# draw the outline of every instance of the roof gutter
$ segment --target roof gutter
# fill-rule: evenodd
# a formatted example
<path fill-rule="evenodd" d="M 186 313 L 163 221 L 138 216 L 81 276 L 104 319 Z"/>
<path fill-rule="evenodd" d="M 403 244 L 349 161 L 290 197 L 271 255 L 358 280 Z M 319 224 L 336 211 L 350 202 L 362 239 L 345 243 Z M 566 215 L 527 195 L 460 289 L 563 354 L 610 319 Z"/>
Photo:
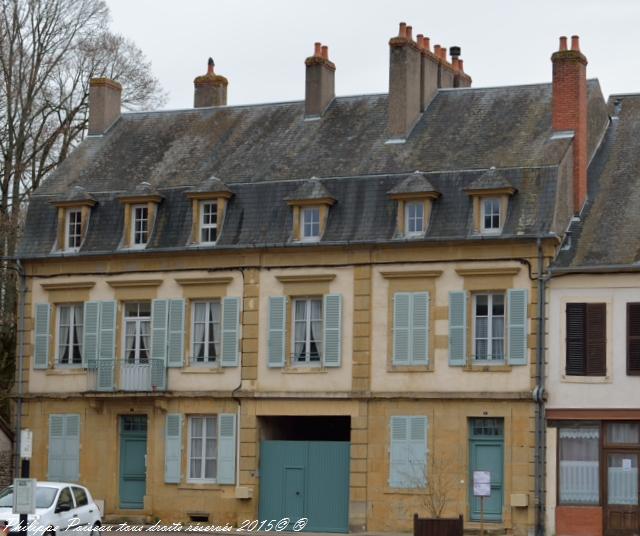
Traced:
<path fill-rule="evenodd" d="M 549 270 L 550 276 L 555 277 L 567 275 L 584 274 L 611 273 L 617 273 L 621 272 L 626 273 L 633 273 L 640 272 L 640 264 L 607 264 L 607 265 L 568 267 L 564 268 L 553 268 Z"/>

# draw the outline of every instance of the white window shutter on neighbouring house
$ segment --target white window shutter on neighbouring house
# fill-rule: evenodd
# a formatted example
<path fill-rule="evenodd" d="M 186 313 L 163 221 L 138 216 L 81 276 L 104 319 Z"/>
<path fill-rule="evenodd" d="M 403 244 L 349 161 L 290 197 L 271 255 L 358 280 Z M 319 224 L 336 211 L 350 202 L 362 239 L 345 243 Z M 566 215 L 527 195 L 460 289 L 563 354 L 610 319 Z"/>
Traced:
<path fill-rule="evenodd" d="M 236 452 L 236 414 L 229 413 L 227 414 L 220 414 L 218 418 L 218 470 L 217 483 L 222 484 L 235 484 Z"/>
<path fill-rule="evenodd" d="M 182 442 L 182 414 L 167 414 L 165 421 L 165 476 L 164 481 L 167 483 L 180 483 L 181 479 L 181 464 Z"/>
<path fill-rule="evenodd" d="M 527 324 L 528 294 L 527 289 L 509 289 L 507 294 L 508 296 L 508 319 L 509 341 L 509 351 L 508 360 L 511 365 L 526 365 L 527 361 L 527 339 L 528 335 Z"/>
<path fill-rule="evenodd" d="M 167 330 L 167 367 L 183 367 L 184 343 L 184 317 L 185 303 L 183 299 L 169 299 Z"/>
<path fill-rule="evenodd" d="M 99 321 L 99 312 L 100 304 L 96 301 L 84 302 L 83 335 L 83 339 L 82 354 L 84 363 L 88 369 L 94 370 L 97 369 L 98 363 Z"/>
<path fill-rule="evenodd" d="M 411 295 L 408 293 L 395 293 L 393 300 L 394 309 L 393 314 L 393 348 L 392 363 L 395 365 L 407 365 L 410 361 L 410 336 L 411 312 Z"/>
<path fill-rule="evenodd" d="M 324 320 L 323 360 L 326 367 L 339 367 L 341 364 L 341 333 L 342 311 L 342 296 L 338 294 L 329 294 L 324 296 L 323 312 Z"/>
<path fill-rule="evenodd" d="M 99 309 L 99 331 L 98 354 L 97 389 L 103 391 L 108 391 L 114 389 L 115 343 L 116 312 L 117 306 L 115 301 L 101 301 Z"/>
<path fill-rule="evenodd" d="M 240 311 L 240 297 L 225 297 L 222 301 L 222 347 L 221 366 L 226 367 L 234 367 L 239 365 L 239 333 Z"/>
<path fill-rule="evenodd" d="M 428 364 L 429 330 L 429 294 L 425 292 L 412 293 L 411 326 L 412 331 L 411 348 L 411 359 L 414 364 Z"/>
<path fill-rule="evenodd" d="M 34 359 L 34 369 L 48 369 L 50 332 L 50 322 L 51 306 L 47 303 L 40 303 L 35 305 L 35 336 Z"/>
<path fill-rule="evenodd" d="M 268 348 L 268 367 L 284 367 L 285 361 L 286 320 L 287 316 L 286 312 L 287 302 L 287 298 L 283 296 L 273 296 L 269 298 L 269 325 Z"/>
<path fill-rule="evenodd" d="M 467 293 L 464 291 L 454 291 L 449 293 L 449 366 L 464 366 L 466 363 L 466 347 L 467 325 Z"/>

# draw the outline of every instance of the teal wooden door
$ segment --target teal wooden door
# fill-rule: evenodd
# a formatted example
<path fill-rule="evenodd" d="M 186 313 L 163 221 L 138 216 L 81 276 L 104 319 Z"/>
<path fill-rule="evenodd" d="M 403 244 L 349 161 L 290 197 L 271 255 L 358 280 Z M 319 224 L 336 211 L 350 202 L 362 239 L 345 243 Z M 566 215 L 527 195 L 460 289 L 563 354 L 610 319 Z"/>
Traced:
<path fill-rule="evenodd" d="M 485 521 L 494 522 L 501 522 L 504 498 L 503 482 L 504 460 L 503 419 L 479 418 L 470 420 L 470 473 L 469 477 L 470 515 L 472 521 L 479 521 L 481 516 L 481 507 L 480 498 L 473 495 L 473 471 L 489 471 L 491 478 L 491 495 L 484 498 L 483 515 Z"/>
<path fill-rule="evenodd" d="M 308 523 L 304 530 L 315 532 L 348 532 L 349 474 L 349 442 L 299 441 L 262 441 L 260 453 L 260 519 L 277 520 L 287 517 L 292 521 L 287 530 L 291 530 L 294 522 L 303 517 L 308 519 Z"/>
<path fill-rule="evenodd" d="M 147 416 L 135 415 L 120 417 L 120 468 L 119 487 L 120 509 L 142 509 L 144 505 L 144 497 L 146 493 L 146 462 L 147 440 Z"/>

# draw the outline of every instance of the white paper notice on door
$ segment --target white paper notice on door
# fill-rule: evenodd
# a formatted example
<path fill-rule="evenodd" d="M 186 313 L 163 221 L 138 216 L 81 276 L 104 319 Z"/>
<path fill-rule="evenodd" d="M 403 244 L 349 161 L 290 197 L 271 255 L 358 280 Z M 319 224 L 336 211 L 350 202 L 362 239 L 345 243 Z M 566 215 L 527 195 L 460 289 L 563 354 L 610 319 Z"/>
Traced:
<path fill-rule="evenodd" d="M 622 461 L 622 467 L 623 471 L 631 471 L 632 469 L 632 459 L 623 458 Z"/>
<path fill-rule="evenodd" d="M 473 488 L 475 496 L 483 497 L 487 497 L 491 495 L 490 471 L 473 471 Z"/>

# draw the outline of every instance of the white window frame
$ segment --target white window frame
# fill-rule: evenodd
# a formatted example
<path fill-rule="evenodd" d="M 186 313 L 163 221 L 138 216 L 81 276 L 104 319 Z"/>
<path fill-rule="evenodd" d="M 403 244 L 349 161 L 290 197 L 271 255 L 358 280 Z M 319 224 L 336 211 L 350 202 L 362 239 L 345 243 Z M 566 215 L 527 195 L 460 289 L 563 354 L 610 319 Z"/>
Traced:
<path fill-rule="evenodd" d="M 188 430 L 188 435 L 187 482 L 192 483 L 216 483 L 217 479 L 219 448 L 219 420 L 218 415 L 209 415 L 189 415 L 187 420 Z M 201 462 L 201 466 L 200 477 L 191 477 L 192 446 L 192 419 L 203 419 L 203 434 L 201 438 L 202 442 L 201 452 L 198 458 Z M 216 473 L 216 478 L 207 478 L 203 476 L 205 471 L 206 449 L 206 424 L 209 419 L 212 419 L 214 423 L 214 433 L 213 439 L 215 442 L 215 458 L 208 458 L 214 460 L 214 465 Z"/>
<path fill-rule="evenodd" d="M 506 360 L 508 324 L 507 323 L 507 292 L 480 292 L 473 295 L 473 309 L 472 313 L 473 329 L 473 337 L 472 341 L 473 347 L 473 362 L 481 364 L 504 364 Z M 477 355 L 476 348 L 477 334 L 476 323 L 477 298 L 480 296 L 488 296 L 487 311 L 487 359 L 479 359 Z M 502 338 L 503 344 L 503 354 L 502 358 L 496 359 L 492 358 L 492 346 L 494 337 L 492 337 L 493 323 L 493 297 L 500 294 L 503 298 L 503 334 Z"/>
<path fill-rule="evenodd" d="M 292 326 L 291 333 L 291 362 L 292 366 L 300 367 L 309 366 L 321 366 L 323 359 L 323 352 L 324 348 L 322 347 L 324 330 L 324 322 L 323 313 L 324 301 L 322 296 L 308 296 L 306 297 L 297 297 L 292 300 L 292 307 L 291 322 Z M 296 304 L 299 302 L 305 302 L 305 347 L 303 359 L 298 359 L 295 352 L 296 344 Z M 316 344 L 320 344 L 320 351 L 317 359 L 311 360 L 310 350 L 311 342 L 311 312 L 312 308 L 311 301 L 320 301 L 320 331 L 316 338 Z"/>
<path fill-rule="evenodd" d="M 207 300 L 196 300 L 192 302 L 191 317 L 191 364 L 195 366 L 219 366 L 221 357 L 222 345 L 222 300 L 218 299 L 209 299 Z M 216 355 L 213 360 L 209 360 L 210 356 L 206 355 L 203 361 L 196 361 L 195 350 L 197 342 L 195 339 L 196 331 L 195 327 L 196 321 L 196 306 L 199 304 L 205 304 L 209 307 L 214 304 L 217 304 L 219 308 L 218 322 L 219 328 L 218 332 L 219 336 L 218 340 L 214 341 L 218 350 Z M 205 321 L 205 341 L 204 343 L 205 353 L 208 354 L 209 342 L 209 331 L 207 328 L 207 321 Z"/>
<path fill-rule="evenodd" d="M 423 236 L 425 229 L 425 220 L 424 201 L 410 201 L 405 203 L 404 209 L 405 223 L 405 235 L 408 237 L 412 237 Z M 410 221 L 412 220 L 416 221 L 420 219 L 422 223 L 419 231 L 410 231 Z M 417 216 L 411 217 L 410 212 L 410 207 L 419 207 L 421 212 L 420 217 Z"/>
<path fill-rule="evenodd" d="M 212 245 L 217 242 L 218 234 L 217 226 L 218 214 L 218 209 L 217 200 L 204 200 L 200 201 L 199 214 L 200 218 L 199 233 L 199 240 L 201 244 L 207 244 Z M 205 207 L 210 206 L 214 207 L 214 222 L 205 223 Z M 216 240 L 204 240 L 203 235 L 205 231 L 214 232 L 216 237 Z"/>
<path fill-rule="evenodd" d="M 131 206 L 131 211 L 130 248 L 139 249 L 145 248 L 148 242 L 150 233 L 149 208 L 147 204 L 135 204 Z M 138 221 L 143 221 L 146 219 L 145 242 L 136 243 L 136 236 L 138 233 L 136 225 Z M 138 219 L 136 216 L 138 210 L 146 210 L 146 218 L 142 218 Z"/>
<path fill-rule="evenodd" d="M 498 197 L 484 197 L 480 199 L 481 207 L 481 212 L 480 219 L 481 217 L 480 228 L 482 234 L 497 234 L 501 233 L 503 224 L 502 205 L 502 200 Z M 498 227 L 486 227 L 485 216 L 494 217 L 497 215 L 498 219 Z M 486 209 L 489 202 L 496 203 L 497 207 L 497 214 L 492 211 L 490 215 L 486 213 Z"/>
<path fill-rule="evenodd" d="M 151 323 L 151 302 L 142 300 L 138 301 L 125 302 L 123 305 L 123 322 L 122 345 L 123 362 L 129 364 L 146 365 L 151 363 L 151 340 L 152 336 Z M 127 344 L 127 324 L 132 322 L 135 326 L 135 330 L 134 334 L 135 342 L 134 360 L 129 362 Z M 141 326 L 143 322 L 148 323 L 148 345 L 146 349 L 147 357 L 146 361 L 140 361 L 141 340 L 142 340 Z M 137 304 L 138 314 L 142 303 L 149 303 L 149 316 L 127 316 L 127 305 Z"/>
<path fill-rule="evenodd" d="M 65 251 L 72 252 L 76 252 L 80 249 L 82 241 L 82 209 L 67 209 L 65 216 L 65 231 L 64 238 L 65 242 L 64 247 Z M 73 214 L 77 219 L 72 224 L 71 220 Z M 72 242 L 77 240 L 77 245 L 72 245 Z M 73 232 L 72 232 L 72 226 L 73 224 Z"/>
<path fill-rule="evenodd" d="M 56 318 L 56 364 L 61 367 L 82 367 L 84 362 L 83 350 L 83 345 L 84 321 L 83 317 L 84 313 L 84 303 L 65 303 L 57 305 Z M 61 312 L 62 308 L 70 308 L 69 319 L 69 343 L 66 345 L 69 352 L 69 363 L 61 363 L 61 320 L 62 315 Z M 76 320 L 76 307 L 80 307 L 78 314 L 81 328 L 79 344 L 81 361 L 75 364 L 73 361 L 72 329 L 77 325 Z"/>
<path fill-rule="evenodd" d="M 300 215 L 300 234 L 302 242 L 315 242 L 320 240 L 321 230 L 321 206 L 306 206 L 301 208 Z M 317 223 L 313 218 L 308 222 L 311 229 L 317 224 L 318 234 L 306 235 L 307 222 L 306 221 L 307 214 L 311 216 L 317 213 Z"/>

